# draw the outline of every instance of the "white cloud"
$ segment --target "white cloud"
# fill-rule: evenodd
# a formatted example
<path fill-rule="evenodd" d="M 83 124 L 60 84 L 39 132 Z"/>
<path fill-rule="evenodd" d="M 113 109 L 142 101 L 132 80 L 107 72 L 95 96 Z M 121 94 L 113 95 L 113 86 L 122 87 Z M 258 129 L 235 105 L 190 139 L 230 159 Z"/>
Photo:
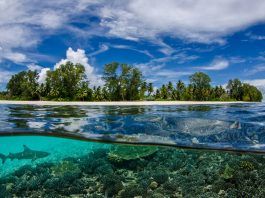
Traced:
<path fill-rule="evenodd" d="M 174 61 L 178 64 L 182 64 L 193 61 L 199 58 L 198 56 L 194 55 L 189 55 L 184 52 L 177 52 L 179 53 L 170 54 L 170 55 L 159 58 L 152 59 L 147 63 L 144 64 L 147 65 L 151 65 L 153 66 L 159 64 L 163 64 L 169 62 Z"/>
<path fill-rule="evenodd" d="M 167 80 L 168 81 L 177 80 L 177 78 L 179 78 L 183 76 L 186 76 L 191 74 L 191 72 L 187 71 L 179 71 L 176 69 L 167 69 L 165 68 L 165 64 L 158 64 L 153 62 L 149 62 L 149 63 L 136 64 L 135 66 L 141 70 L 143 74 L 143 75 L 147 80 L 149 82 L 165 82 L 165 77 Z"/>
<path fill-rule="evenodd" d="M 88 57 L 86 55 L 84 50 L 82 49 L 77 49 L 75 52 L 70 46 L 66 52 L 66 59 L 61 59 L 59 62 L 54 65 L 54 70 L 60 67 L 60 65 L 64 64 L 69 61 L 75 64 L 80 63 L 78 64 L 82 64 L 85 68 L 85 73 L 87 78 L 90 82 L 90 85 L 95 86 L 103 85 L 104 84 L 99 75 L 95 74 L 95 69 L 89 63 Z M 40 72 L 39 73 L 38 83 L 43 84 L 44 84 L 47 77 L 47 71 L 48 71 L 52 70 L 49 68 L 45 68 L 41 66 L 34 63 L 27 65 L 28 69 L 32 70 L 36 70 Z M 12 74 L 11 72 L 3 71 L 0 70 L 0 76 L 1 78 L 0 83 L 6 83 L 10 78 Z"/>
<path fill-rule="evenodd" d="M 66 53 L 66 59 L 62 59 L 62 60 L 55 64 L 54 69 L 56 69 L 60 67 L 60 65 L 64 64 L 68 61 L 73 62 L 71 63 L 77 64 L 77 63 L 81 64 L 85 67 L 85 71 L 87 78 L 90 82 L 91 85 L 94 86 L 102 85 L 103 83 L 103 82 L 99 76 L 95 74 L 94 67 L 92 67 L 89 63 L 88 57 L 86 56 L 85 51 L 86 50 L 81 49 L 77 49 L 77 51 L 75 51 L 71 48 L 69 47 Z"/>
<path fill-rule="evenodd" d="M 173 71 L 163 68 L 165 63 L 173 60 L 179 64 L 194 60 L 199 57 L 193 56 L 189 56 L 184 53 L 178 53 L 173 47 L 166 44 L 163 39 L 166 36 L 182 39 L 189 42 L 212 43 L 225 44 L 225 37 L 250 26 L 265 21 L 265 0 L 259 0 L 218 0 L 213 1 L 205 0 L 189 0 L 185 1 L 181 0 L 129 0 L 125 1 L 115 0 L 111 1 L 103 0 L 75 0 L 71 1 L 65 0 L 50 1 L 28 0 L 0 0 L 0 61 L 7 60 L 17 63 L 26 63 L 30 69 L 35 66 L 27 63 L 36 61 L 31 60 L 32 56 L 28 52 L 39 44 L 45 37 L 63 30 L 65 33 L 74 32 L 79 36 L 87 37 L 93 35 L 110 36 L 137 41 L 142 40 L 148 40 L 161 47 L 160 52 L 166 55 L 166 57 L 152 60 L 150 63 L 142 64 L 145 69 L 144 73 L 150 76 L 154 79 L 159 77 L 187 75 L 187 72 Z M 60 64 L 68 60 L 75 62 L 79 62 L 85 66 L 87 75 L 92 84 L 102 84 L 100 77 L 96 73 L 94 68 L 90 65 L 84 50 L 78 50 L 76 51 L 68 49 L 66 59 L 61 60 Z M 83 18 L 91 14 L 99 17 L 100 24 L 95 23 L 88 29 L 82 29 L 70 24 L 75 22 L 79 15 Z M 238 59 L 232 60 L 219 60 L 208 66 L 200 67 L 206 70 L 221 70 L 227 68 L 230 63 L 242 61 Z M 109 49 L 112 45 L 101 45 L 99 50 L 88 55 L 94 56 Z M 130 49 L 147 55 L 152 58 L 154 56 L 147 51 L 128 47 Z M 263 35 L 252 35 L 252 37 L 258 40 L 263 40 Z M 44 77 L 40 77 L 42 82 L 45 77 L 45 69 L 40 68 Z M 126 46 L 119 46 L 120 47 L 126 49 Z M 91 8 L 96 5 L 95 9 L 89 9 Z M 141 63 L 137 66 L 141 67 Z M 152 71 L 155 72 L 154 77 Z"/>
<path fill-rule="evenodd" d="M 46 80 L 47 76 L 47 71 L 50 71 L 50 68 L 42 68 L 39 74 L 38 83 L 40 84 L 44 84 Z"/>
<path fill-rule="evenodd" d="M 77 51 L 74 51 L 70 46 L 66 52 L 66 59 L 62 59 L 62 60 L 55 64 L 54 69 L 56 69 L 60 67 L 60 65 L 64 64 L 68 61 L 69 61 L 75 64 L 79 63 L 85 66 L 86 69 L 88 73 L 92 73 L 94 68 L 93 67 L 89 65 L 87 55 L 86 57 L 85 51 L 81 49 L 77 49 Z"/>
<path fill-rule="evenodd" d="M 104 52 L 108 50 L 109 50 L 109 46 L 105 44 L 102 44 L 98 50 L 93 52 L 88 55 L 91 56 L 95 56 Z"/>
<path fill-rule="evenodd" d="M 148 0 L 144 1 L 140 0 L 136 0 L 120 1 L 116 0 L 108 3 L 106 1 L 100 12 L 100 16 L 102 17 L 101 25 L 109 29 L 108 32 L 110 35 L 133 40 L 137 40 L 143 38 L 153 39 L 154 40 L 162 35 L 168 35 L 191 41 L 206 43 L 218 42 L 219 43 L 224 43 L 223 37 L 250 26 L 257 23 L 265 21 L 265 0 L 259 0 L 251 1 L 247 0 L 217 0 L 213 1 L 205 0 L 190 0 L 186 1 L 166 0 Z"/>
<path fill-rule="evenodd" d="M 229 62 L 235 64 L 245 63 L 247 60 L 245 58 L 238 56 L 234 56 L 236 57 L 231 57 L 229 58 Z"/>
<path fill-rule="evenodd" d="M 5 83 L 7 83 L 11 77 L 14 73 L 9 71 L 3 70 L 0 69 L 0 84 Z"/>
<path fill-rule="evenodd" d="M 178 80 L 178 78 L 192 74 L 191 73 L 191 71 L 181 71 L 176 67 L 171 69 L 165 68 L 167 63 L 169 64 L 170 62 L 182 65 L 182 64 L 190 62 L 199 58 L 198 56 L 194 55 L 189 55 L 184 52 L 180 52 L 176 53 L 175 51 L 175 53 L 159 58 L 154 58 L 149 61 L 150 62 L 142 63 L 138 63 L 134 65 L 141 70 L 143 74 L 143 75 L 147 80 L 149 82 L 162 82 L 166 81 L 163 79 L 167 78 L 167 81 L 171 81 Z"/>
<path fill-rule="evenodd" d="M 43 67 L 34 63 L 30 63 L 32 64 L 27 65 L 27 68 L 30 70 L 34 71 L 35 70 L 40 71 L 44 68 Z"/>
<path fill-rule="evenodd" d="M 89 5 L 93 5 L 96 3 L 85 0 L 79 1 L 56 0 L 56 1 L 22 0 L 0 0 L 0 47 L 6 52 L 1 54 L 0 61 L 5 59 L 19 63 L 29 62 L 28 57 L 26 57 L 26 50 L 36 46 L 46 36 L 54 33 L 63 28 L 65 30 L 70 23 L 73 17 L 82 13 L 80 12 Z"/>
<path fill-rule="evenodd" d="M 10 50 L 7 49 L 7 50 L 0 46 L 0 63 L 3 60 L 7 60 L 11 61 L 15 63 L 19 63 L 27 61 L 29 59 L 23 54 L 18 52 L 14 52 Z"/>
<path fill-rule="evenodd" d="M 265 35 L 257 35 L 250 32 L 245 35 L 247 36 L 251 39 L 253 40 L 257 40 L 262 41 L 260 40 L 265 40 Z"/>
<path fill-rule="evenodd" d="M 154 57 L 148 50 L 141 50 L 128 45 L 116 44 L 112 44 L 106 43 L 108 44 L 103 44 L 99 46 L 99 49 L 93 52 L 88 54 L 89 58 L 90 57 L 96 56 L 107 51 L 111 48 L 119 49 L 123 49 L 135 51 L 139 53 L 144 54 L 149 57 L 151 58 L 155 58 Z"/>
<path fill-rule="evenodd" d="M 221 60 L 217 59 L 219 60 L 214 60 L 209 66 L 195 67 L 194 67 L 195 69 L 208 70 L 212 70 L 214 71 L 221 70 L 225 69 L 229 67 L 229 63 L 228 61 L 224 59 L 219 59 Z"/>
<path fill-rule="evenodd" d="M 244 80 L 245 83 L 249 83 L 249 84 L 259 87 L 264 87 L 265 89 L 265 79 L 254 79 L 252 80 Z"/>
<path fill-rule="evenodd" d="M 261 72 L 265 72 L 265 64 L 261 64 L 257 65 L 252 68 L 245 71 L 245 72 L 247 76 L 254 75 Z"/>
<path fill-rule="evenodd" d="M 148 50 L 140 50 L 128 45 L 111 45 L 112 48 L 121 49 L 125 49 L 135 51 L 139 53 L 145 54 L 147 56 L 151 58 L 155 58 L 154 57 Z"/>
<path fill-rule="evenodd" d="M 176 51 L 163 41 L 164 36 L 170 36 L 174 38 L 178 38 L 193 42 L 211 43 L 216 42 L 221 43 L 225 42 L 224 37 L 238 31 L 265 20 L 265 1 L 261 0 L 250 1 L 248 0 L 217 0 L 213 1 L 203 0 L 190 0 L 186 1 L 166 0 L 162 1 L 158 0 L 130 0 L 126 1 L 112 0 L 114 1 L 100 0 L 95 1 L 89 0 L 76 0 L 70 1 L 64 0 L 50 1 L 28 0 L 1 0 L 0 5 L 0 46 L 5 52 L 0 57 L 0 61 L 6 59 L 16 62 L 16 63 L 29 61 L 27 50 L 37 46 L 45 37 L 63 30 L 64 31 L 72 32 L 85 37 L 93 35 L 108 36 L 112 36 L 127 39 L 136 40 L 146 39 L 162 47 L 160 51 L 168 56 L 172 54 Z M 72 25 L 80 15 L 84 16 L 93 15 L 100 17 L 100 24 L 95 23 L 88 29 L 82 29 Z M 263 36 L 258 36 L 257 39 L 263 39 Z M 102 46 L 102 50 L 106 50 L 106 46 Z"/>
<path fill-rule="evenodd" d="M 160 77 L 164 78 L 162 77 L 169 79 L 173 79 L 177 80 L 179 79 L 175 79 L 183 76 L 191 75 L 191 72 L 181 71 L 177 71 L 166 69 L 163 70 L 159 71 L 155 74 L 159 77 Z M 163 80 L 164 82 L 164 79 Z"/>

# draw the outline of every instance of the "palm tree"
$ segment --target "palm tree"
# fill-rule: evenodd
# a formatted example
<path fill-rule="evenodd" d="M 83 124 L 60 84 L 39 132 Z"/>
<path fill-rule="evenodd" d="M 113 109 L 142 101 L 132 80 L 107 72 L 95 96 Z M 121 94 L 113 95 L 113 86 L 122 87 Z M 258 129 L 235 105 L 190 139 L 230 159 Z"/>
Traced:
<path fill-rule="evenodd" d="M 150 97 L 154 90 L 153 85 L 152 83 L 149 83 L 147 89 L 148 93 L 148 97 Z"/>
<path fill-rule="evenodd" d="M 180 80 L 177 82 L 176 89 L 176 99 L 178 100 L 182 100 L 184 97 L 185 88 L 185 84 Z"/>
<path fill-rule="evenodd" d="M 173 97 L 174 87 L 171 81 L 170 81 L 167 86 L 167 90 L 168 94 L 167 92 L 167 96 L 170 100 L 171 99 L 175 98 Z"/>

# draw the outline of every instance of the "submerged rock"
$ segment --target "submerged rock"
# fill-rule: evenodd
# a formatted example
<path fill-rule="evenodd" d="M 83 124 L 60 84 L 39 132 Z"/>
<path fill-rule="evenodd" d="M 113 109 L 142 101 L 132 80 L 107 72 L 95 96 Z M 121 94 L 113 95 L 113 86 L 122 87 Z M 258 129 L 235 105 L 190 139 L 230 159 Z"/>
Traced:
<path fill-rule="evenodd" d="M 116 162 L 120 162 L 129 160 L 133 160 L 143 158 L 151 155 L 158 151 L 158 147 L 152 146 L 147 146 L 149 147 L 143 146 L 133 146 L 120 145 L 116 146 L 113 146 L 108 154 L 108 159 L 111 161 Z"/>
<path fill-rule="evenodd" d="M 150 183 L 149 187 L 152 189 L 156 189 L 158 187 L 158 183 L 154 181 Z"/>

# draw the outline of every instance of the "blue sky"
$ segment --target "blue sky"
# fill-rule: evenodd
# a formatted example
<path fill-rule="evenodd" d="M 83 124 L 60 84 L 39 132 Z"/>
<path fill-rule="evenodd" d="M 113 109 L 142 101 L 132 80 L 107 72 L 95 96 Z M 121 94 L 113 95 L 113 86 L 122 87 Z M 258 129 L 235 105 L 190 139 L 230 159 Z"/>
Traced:
<path fill-rule="evenodd" d="M 104 64 L 115 61 L 134 65 L 142 70 L 148 82 L 153 82 L 156 87 L 168 81 L 176 82 L 179 78 L 188 83 L 188 76 L 197 71 L 203 71 L 210 75 L 214 85 L 225 84 L 230 78 L 237 78 L 260 87 L 265 87 L 265 0 L 215 0 L 211 1 L 205 0 L 129 0 L 125 1 L 89 0 L 74 0 L 70 1 L 62 0 L 52 1 L 22 0 L 2 0 L 0 4 L 0 86 L 3 91 L 11 75 L 22 70 L 31 69 L 38 69 L 41 73 L 39 81 L 44 82 L 46 71 L 55 69 L 60 64 L 68 60 L 85 64 L 87 75 L 92 85 L 102 85 L 101 76 Z"/>

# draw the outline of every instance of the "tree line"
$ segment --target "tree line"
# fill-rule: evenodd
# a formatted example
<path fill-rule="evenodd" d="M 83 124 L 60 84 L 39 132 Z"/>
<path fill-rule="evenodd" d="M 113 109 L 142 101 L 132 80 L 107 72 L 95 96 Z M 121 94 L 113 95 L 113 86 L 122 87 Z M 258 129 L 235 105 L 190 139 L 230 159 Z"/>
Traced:
<path fill-rule="evenodd" d="M 179 80 L 174 83 L 170 82 L 164 84 L 159 88 L 154 88 L 153 83 L 147 83 L 144 78 L 141 71 L 137 68 L 126 64 L 115 63 L 105 64 L 104 71 L 102 78 L 104 81 L 104 85 L 91 88 L 85 74 L 85 69 L 83 65 L 69 62 L 52 71 L 47 71 L 47 76 L 44 83 L 38 83 L 39 73 L 36 71 L 23 71 L 13 75 L 7 84 L 7 91 L 0 93 L 0 97 L 6 99 L 29 100 L 35 100 L 80 101 L 121 101 L 144 100 L 188 100 L 207 101 L 211 100 L 226 101 L 234 100 L 239 101 L 262 101 L 262 93 L 255 87 L 249 84 L 242 82 L 238 79 L 229 80 L 227 84 L 226 89 L 221 86 L 211 86 L 211 78 L 206 74 L 202 72 L 196 72 L 189 77 L 190 83 L 186 85 L 183 81 Z"/>

